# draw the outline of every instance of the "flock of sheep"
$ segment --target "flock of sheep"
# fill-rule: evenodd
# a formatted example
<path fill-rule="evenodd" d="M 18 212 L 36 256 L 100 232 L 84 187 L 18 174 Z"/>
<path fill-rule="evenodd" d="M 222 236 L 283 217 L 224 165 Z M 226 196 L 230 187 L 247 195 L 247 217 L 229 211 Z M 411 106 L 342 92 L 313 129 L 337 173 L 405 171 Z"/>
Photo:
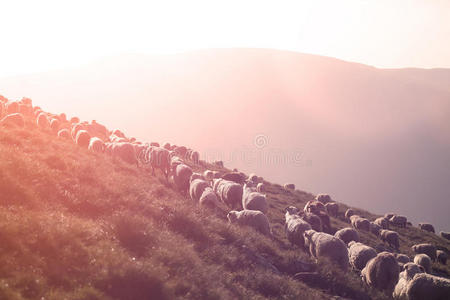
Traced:
<path fill-rule="evenodd" d="M 344 217 L 352 226 L 337 231 L 332 235 L 330 217 L 338 217 L 339 206 L 329 195 L 321 194 L 304 206 L 303 210 L 292 206 L 285 208 L 285 231 L 289 242 L 303 249 L 317 259 L 327 257 L 346 270 L 350 267 L 359 272 L 364 283 L 371 287 L 391 293 L 395 299 L 450 299 L 450 280 L 430 274 L 432 261 L 436 260 L 446 265 L 447 253 L 428 243 L 413 245 L 412 250 L 416 255 L 412 260 L 406 255 L 399 253 L 399 235 L 392 227 L 405 227 L 410 224 L 404 216 L 389 214 L 371 221 L 358 215 L 351 209 L 346 210 Z M 160 170 L 167 180 L 171 178 L 175 187 L 181 192 L 189 195 L 193 201 L 203 207 L 218 209 L 227 212 L 228 221 L 239 226 L 250 226 L 263 234 L 270 236 L 271 232 L 269 220 L 266 215 L 269 207 L 265 192 L 265 185 L 262 178 L 252 174 L 248 176 L 236 170 L 223 174 L 217 171 L 206 170 L 202 173 L 195 173 L 187 163 L 200 164 L 199 153 L 187 147 L 155 143 L 142 143 L 133 138 L 128 138 L 119 130 L 110 131 L 104 126 L 96 122 L 82 122 L 75 117 L 68 120 L 65 114 L 55 115 L 43 111 L 38 107 L 33 107 L 31 100 L 27 98 L 14 102 L 0 96 L 0 125 L 24 126 L 26 118 L 34 118 L 38 127 L 44 130 L 51 131 L 61 139 L 73 140 L 76 144 L 95 152 L 103 153 L 132 164 L 150 166 L 153 176 L 156 170 Z M 373 248 L 360 242 L 359 231 L 371 232 L 394 249 L 396 253 L 385 251 L 378 252 Z M 434 232 L 432 224 L 420 223 L 419 227 L 424 230 Z M 294 184 L 284 184 L 285 191 L 295 191 Z M 441 232 L 442 237 L 450 240 L 450 233 Z M 223 163 L 216 161 L 217 165 L 223 167 Z"/>

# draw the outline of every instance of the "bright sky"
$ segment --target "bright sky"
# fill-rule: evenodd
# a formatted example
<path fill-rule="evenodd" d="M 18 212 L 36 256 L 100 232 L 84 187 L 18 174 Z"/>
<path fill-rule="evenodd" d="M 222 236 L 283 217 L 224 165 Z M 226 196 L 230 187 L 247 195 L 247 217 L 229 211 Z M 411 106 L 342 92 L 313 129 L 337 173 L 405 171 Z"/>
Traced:
<path fill-rule="evenodd" d="M 167 0 L 149 1 L 94 1 L 54 1 L 42 0 L 36 1 L 0 0 L 0 76 L 6 76 L 62 68 L 86 63 L 101 57 L 129 53 L 171 53 L 206 48 L 249 47 L 283 49 L 329 56 L 381 67 L 450 67 L 450 0 L 368 0 L 252 1 L 248 0 L 204 1 L 171 1 Z"/>

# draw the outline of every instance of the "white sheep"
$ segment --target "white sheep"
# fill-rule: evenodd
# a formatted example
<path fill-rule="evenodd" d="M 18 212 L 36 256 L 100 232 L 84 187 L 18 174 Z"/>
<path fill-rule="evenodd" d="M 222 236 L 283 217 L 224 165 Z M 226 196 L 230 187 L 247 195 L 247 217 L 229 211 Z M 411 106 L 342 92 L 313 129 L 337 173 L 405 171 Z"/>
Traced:
<path fill-rule="evenodd" d="M 200 198 L 205 190 L 206 188 L 210 186 L 209 183 L 202 179 L 192 179 L 190 183 L 189 192 L 191 199 L 195 202 L 199 202 Z"/>
<path fill-rule="evenodd" d="M 303 233 L 307 230 L 310 230 L 311 228 L 310 224 L 303 220 L 298 214 L 300 211 L 298 208 L 292 206 L 285 208 L 285 230 L 287 237 L 291 244 L 296 245 L 303 248 L 305 244 Z"/>
<path fill-rule="evenodd" d="M 90 140 L 89 144 L 88 149 L 94 152 L 103 153 L 105 149 L 105 145 L 103 141 L 100 138 L 96 137 L 92 137 Z"/>
<path fill-rule="evenodd" d="M 188 166 L 184 164 L 178 164 L 173 175 L 174 182 L 176 187 L 182 192 L 187 193 L 188 190 L 190 186 L 190 180 L 192 173 L 192 169 Z"/>
<path fill-rule="evenodd" d="M 258 210 L 266 214 L 268 209 L 268 205 L 267 200 L 265 195 L 256 191 L 256 189 L 251 187 L 246 184 L 244 184 L 243 190 L 242 201 L 242 205 L 243 209 L 254 210 Z"/>
<path fill-rule="evenodd" d="M 271 233 L 269 221 L 265 214 L 259 211 L 249 210 L 244 210 L 240 211 L 230 211 L 227 216 L 228 219 L 231 224 L 237 224 L 243 226 L 249 226 L 260 232 L 265 235 L 271 235 Z"/>
<path fill-rule="evenodd" d="M 348 244 L 352 241 L 359 242 L 360 238 L 358 233 L 355 229 L 351 228 L 342 228 L 335 233 L 334 236 L 341 239 L 344 243 Z"/>
<path fill-rule="evenodd" d="M 417 244 L 412 246 L 411 248 L 414 253 L 419 254 L 425 254 L 429 256 L 433 261 L 436 260 L 436 247 L 433 245 L 429 243 L 423 243 L 421 244 Z"/>
<path fill-rule="evenodd" d="M 450 280 L 446 278 L 435 276 L 429 274 L 423 273 L 419 273 L 414 276 L 413 279 L 408 282 L 405 293 L 406 299 L 411 300 L 444 300 L 449 299 L 450 291 Z"/>
<path fill-rule="evenodd" d="M 394 247 L 397 251 L 399 248 L 399 237 L 398 233 L 394 231 L 386 230 L 382 229 L 380 232 L 380 237 L 382 241 L 387 243 L 392 247 Z"/>
<path fill-rule="evenodd" d="M 425 254 L 416 254 L 414 258 L 414 263 L 419 265 L 423 267 L 426 273 L 430 273 L 431 271 L 431 260 L 429 256 Z"/>
<path fill-rule="evenodd" d="M 385 290 L 392 293 L 398 281 L 399 277 L 399 267 L 394 255 L 388 252 L 381 252 L 375 257 L 370 260 L 366 265 L 361 272 L 361 276 L 364 283 L 371 287 L 381 290 Z"/>
<path fill-rule="evenodd" d="M 321 232 L 317 232 L 311 229 L 304 232 L 305 246 L 309 248 L 310 254 L 317 259 L 324 257 L 326 257 L 337 263 L 344 270 L 348 269 L 349 263 L 348 250 L 344 242 L 338 238 L 326 233 Z"/>
<path fill-rule="evenodd" d="M 239 208 L 242 204 L 243 186 L 235 182 L 222 179 L 214 179 L 213 189 L 219 197 L 223 203 L 227 204 L 230 208 Z"/>
<path fill-rule="evenodd" d="M 358 270 L 362 270 L 366 265 L 368 261 L 377 256 L 377 253 L 375 249 L 371 247 L 361 243 L 353 241 L 351 241 L 348 246 L 349 246 L 348 252 L 349 254 L 349 260 L 350 264 L 354 269 Z"/>

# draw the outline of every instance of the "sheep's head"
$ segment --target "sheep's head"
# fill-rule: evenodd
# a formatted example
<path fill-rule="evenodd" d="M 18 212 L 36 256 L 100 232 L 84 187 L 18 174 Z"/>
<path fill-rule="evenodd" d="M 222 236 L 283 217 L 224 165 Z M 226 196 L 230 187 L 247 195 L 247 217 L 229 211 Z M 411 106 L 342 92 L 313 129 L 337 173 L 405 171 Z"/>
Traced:
<path fill-rule="evenodd" d="M 296 208 L 298 207 L 291 206 L 289 206 L 285 208 L 285 212 L 288 214 L 292 215 L 293 214 L 298 214 L 300 213 L 300 209 Z"/>
<path fill-rule="evenodd" d="M 414 275 L 420 273 L 424 273 L 425 271 L 423 267 L 417 264 L 409 262 L 403 265 L 403 273 L 402 277 L 403 277 L 408 280 L 413 279 Z"/>

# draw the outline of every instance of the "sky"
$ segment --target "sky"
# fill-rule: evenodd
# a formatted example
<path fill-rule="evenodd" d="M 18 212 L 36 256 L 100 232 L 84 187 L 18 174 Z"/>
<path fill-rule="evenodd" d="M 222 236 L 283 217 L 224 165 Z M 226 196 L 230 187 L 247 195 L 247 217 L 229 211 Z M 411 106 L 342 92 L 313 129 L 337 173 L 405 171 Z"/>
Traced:
<path fill-rule="evenodd" d="M 38 1 L 4 0 L 0 2 L 0 77 L 45 71 L 81 65 L 105 57 L 131 53 L 168 54 L 207 48 L 270 48 L 322 55 L 384 68 L 418 67 L 423 68 L 450 67 L 450 1 L 446 0 L 370 0 L 253 1 L 249 0 L 205 1 L 115 1 L 111 0 L 103 1 L 54 1 L 42 0 Z"/>

